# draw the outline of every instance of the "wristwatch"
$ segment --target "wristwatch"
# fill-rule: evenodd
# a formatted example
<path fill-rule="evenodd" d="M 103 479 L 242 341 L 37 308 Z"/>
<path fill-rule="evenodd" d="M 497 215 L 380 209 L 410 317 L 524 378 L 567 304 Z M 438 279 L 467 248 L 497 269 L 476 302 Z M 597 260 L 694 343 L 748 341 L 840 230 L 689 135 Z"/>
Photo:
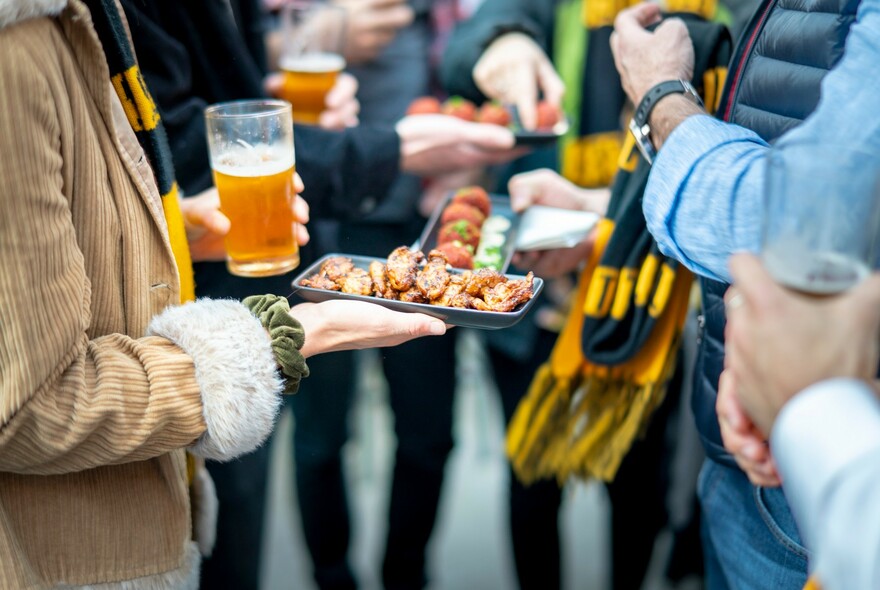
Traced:
<path fill-rule="evenodd" d="M 651 129 L 648 122 L 650 114 L 656 104 L 664 97 L 670 94 L 677 93 L 683 94 L 702 108 L 703 103 L 697 92 L 690 82 L 683 80 L 668 80 L 660 83 L 651 88 L 642 99 L 635 112 L 629 126 L 630 130 L 636 141 L 636 145 L 646 161 L 651 164 L 656 154 L 656 150 L 653 145 L 650 137 Z"/>

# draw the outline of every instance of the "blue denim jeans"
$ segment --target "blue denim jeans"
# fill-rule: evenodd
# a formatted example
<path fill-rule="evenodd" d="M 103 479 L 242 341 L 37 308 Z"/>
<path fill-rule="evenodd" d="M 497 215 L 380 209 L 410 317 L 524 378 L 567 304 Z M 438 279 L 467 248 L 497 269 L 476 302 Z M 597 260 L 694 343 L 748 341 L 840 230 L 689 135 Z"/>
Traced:
<path fill-rule="evenodd" d="M 707 590 L 758 590 L 762 589 L 785 590 L 801 590 L 806 582 L 808 553 L 802 544 L 795 522 L 781 488 L 765 488 L 753 486 L 742 471 L 707 459 L 704 464 L 698 482 L 698 491 L 703 511 L 702 531 L 705 560 Z"/>

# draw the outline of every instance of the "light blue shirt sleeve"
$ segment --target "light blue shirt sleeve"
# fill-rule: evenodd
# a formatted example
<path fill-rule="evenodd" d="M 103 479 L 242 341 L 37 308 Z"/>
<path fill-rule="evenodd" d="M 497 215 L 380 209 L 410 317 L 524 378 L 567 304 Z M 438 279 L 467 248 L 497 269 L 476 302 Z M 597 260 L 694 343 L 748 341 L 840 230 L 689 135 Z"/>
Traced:
<path fill-rule="evenodd" d="M 783 407 L 771 435 L 771 448 L 782 477 L 784 489 L 804 540 L 813 553 L 811 565 L 825 590 L 880 589 L 880 405 L 872 389 L 862 382 L 848 379 L 834 379 L 811 386 L 796 396 Z"/>
<path fill-rule="evenodd" d="M 730 282 L 726 259 L 732 254 L 741 251 L 758 252 L 760 245 L 763 178 L 769 146 L 754 133 L 740 126 L 724 123 L 704 115 L 689 117 L 671 133 L 656 157 L 643 200 L 643 209 L 651 232 L 663 253 L 678 260 L 695 272 L 714 279 Z M 823 81 L 820 101 L 815 112 L 801 125 L 780 137 L 779 150 L 790 141 L 811 141 L 852 145 L 877 154 L 877 160 L 865 163 L 865 174 L 878 174 L 880 165 L 880 0 L 863 0 L 848 38 L 844 57 Z"/>

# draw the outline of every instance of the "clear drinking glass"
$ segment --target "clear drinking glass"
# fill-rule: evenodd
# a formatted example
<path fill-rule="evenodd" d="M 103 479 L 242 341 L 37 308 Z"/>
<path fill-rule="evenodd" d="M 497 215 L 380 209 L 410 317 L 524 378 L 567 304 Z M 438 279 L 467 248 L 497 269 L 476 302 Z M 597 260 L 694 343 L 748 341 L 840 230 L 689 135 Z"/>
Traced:
<path fill-rule="evenodd" d="M 230 219 L 231 227 L 225 239 L 227 251 L 227 267 L 233 275 L 254 277 L 283 274 L 297 267 L 300 260 L 295 228 L 296 220 L 293 214 L 295 161 L 291 104 L 281 100 L 250 100 L 215 104 L 205 111 L 211 163 L 223 213 Z"/>
<path fill-rule="evenodd" d="M 848 289 L 866 277 L 876 263 L 878 230 L 880 225 L 880 175 L 877 167 L 878 156 L 851 146 L 804 142 L 787 142 L 771 149 L 766 168 L 762 241 L 762 258 L 767 269 L 779 283 L 796 290 L 815 295 L 829 295 Z"/>
<path fill-rule="evenodd" d="M 343 48 L 346 12 L 343 7 L 316 0 L 293 0 L 282 10 L 282 25 L 283 45 L 279 65 L 283 75 L 283 82 L 278 92 L 279 96 L 293 105 L 293 117 L 296 122 L 317 124 L 320 114 L 325 108 L 327 94 L 335 84 L 339 74 L 345 67 L 346 63 L 342 54 Z"/>

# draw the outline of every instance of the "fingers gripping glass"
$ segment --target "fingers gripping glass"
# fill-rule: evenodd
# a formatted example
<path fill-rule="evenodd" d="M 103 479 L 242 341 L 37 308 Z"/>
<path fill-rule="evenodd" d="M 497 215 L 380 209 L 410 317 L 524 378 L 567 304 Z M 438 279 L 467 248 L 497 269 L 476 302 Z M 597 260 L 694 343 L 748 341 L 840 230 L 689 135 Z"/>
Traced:
<path fill-rule="evenodd" d="M 211 163 L 223 213 L 230 219 L 231 227 L 225 238 L 228 270 L 234 275 L 253 277 L 283 274 L 299 266 L 299 254 L 293 209 L 296 194 L 294 186 L 295 160 L 291 107 L 289 103 L 277 99 L 222 103 L 209 107 L 205 112 Z"/>
<path fill-rule="evenodd" d="M 322 111 L 326 109 L 326 96 L 336 83 L 339 73 L 345 68 L 346 62 L 342 55 L 345 23 L 345 8 L 323 2 L 296 0 L 283 8 L 282 16 L 283 52 L 278 63 L 284 76 L 279 92 L 279 97 L 293 104 L 293 119 L 299 123 L 317 124 Z"/>

